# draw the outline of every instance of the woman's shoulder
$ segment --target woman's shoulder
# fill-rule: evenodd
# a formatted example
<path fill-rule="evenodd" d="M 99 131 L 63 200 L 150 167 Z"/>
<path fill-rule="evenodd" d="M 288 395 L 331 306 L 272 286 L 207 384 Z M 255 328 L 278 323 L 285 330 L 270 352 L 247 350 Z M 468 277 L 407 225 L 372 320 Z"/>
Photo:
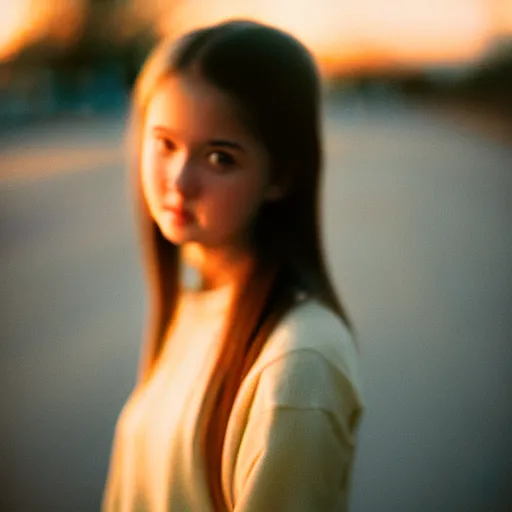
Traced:
<path fill-rule="evenodd" d="M 316 400 L 329 389 L 338 389 L 346 397 L 350 396 L 356 409 L 362 407 L 360 374 L 358 356 L 353 335 L 341 318 L 318 300 L 313 298 L 307 298 L 294 306 L 282 319 L 271 334 L 253 369 L 267 382 L 266 386 L 275 390 L 271 393 L 277 400 L 279 395 L 288 402 L 305 403 Z"/>
<path fill-rule="evenodd" d="M 309 352 L 324 359 L 349 377 L 357 372 L 358 358 L 354 337 L 344 321 L 332 310 L 315 298 L 311 297 L 306 297 L 294 305 L 276 326 L 268 339 L 260 357 L 260 364 L 268 364 L 275 360 L 301 352 Z"/>
<path fill-rule="evenodd" d="M 263 350 L 248 376 L 248 386 L 256 386 L 255 409 L 261 411 L 284 407 L 289 408 L 322 410 L 336 417 L 345 432 L 347 438 L 352 438 L 353 430 L 363 409 L 363 404 L 357 352 L 353 337 L 342 319 L 319 301 L 312 298 L 307 298 L 293 307 L 279 323 L 269 337 Z"/>

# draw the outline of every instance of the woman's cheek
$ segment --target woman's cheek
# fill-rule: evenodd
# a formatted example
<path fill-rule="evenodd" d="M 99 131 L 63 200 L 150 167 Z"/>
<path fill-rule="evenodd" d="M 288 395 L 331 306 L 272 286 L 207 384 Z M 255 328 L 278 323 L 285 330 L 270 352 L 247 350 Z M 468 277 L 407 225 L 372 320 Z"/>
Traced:
<path fill-rule="evenodd" d="M 157 207 L 159 200 L 159 184 L 157 171 L 154 159 L 147 155 L 143 160 L 142 163 L 141 175 L 143 192 L 149 208 L 153 215 L 155 215 L 157 211 Z"/>
<path fill-rule="evenodd" d="M 258 207 L 258 194 L 256 193 L 257 185 L 243 186 L 236 184 L 231 187 L 227 187 L 218 194 L 216 203 L 212 209 L 212 212 L 215 216 L 215 224 L 224 231 L 226 235 L 238 231 L 245 226 Z"/>

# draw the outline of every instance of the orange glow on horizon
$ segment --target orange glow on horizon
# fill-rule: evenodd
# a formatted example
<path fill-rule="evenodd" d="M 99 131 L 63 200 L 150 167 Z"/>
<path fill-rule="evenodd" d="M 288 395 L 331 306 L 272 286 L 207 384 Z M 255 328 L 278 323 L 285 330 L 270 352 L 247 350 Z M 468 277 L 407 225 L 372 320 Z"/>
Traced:
<path fill-rule="evenodd" d="M 467 62 L 478 58 L 495 36 L 502 34 L 512 35 L 512 0 L 391 0 L 384 2 L 377 0 L 283 0 L 279 2 L 252 0 L 184 0 L 164 8 L 161 0 L 131 0 L 129 6 L 135 14 L 132 18 L 154 18 L 157 32 L 177 34 L 196 27 L 235 17 L 255 19 L 277 26 L 294 34 L 307 46 L 318 59 L 321 69 L 331 72 L 355 68 L 389 67 L 395 65 L 423 65 Z M 0 60 L 10 58 L 27 44 L 42 37 L 48 37 L 54 41 L 66 42 L 78 33 L 79 23 L 88 0 L 5 0 L 0 19 Z"/>
<path fill-rule="evenodd" d="M 262 21 L 286 30 L 297 36 L 312 52 L 317 58 L 323 71 L 329 73 L 355 68 L 363 68 L 416 65 L 454 64 L 467 62 L 479 58 L 495 35 L 502 32 L 506 17 L 510 18 L 508 33 L 512 35 L 512 0 L 405 0 L 398 0 L 382 3 L 377 0 L 360 0 L 356 2 L 337 0 L 298 0 L 269 3 L 252 0 L 217 0 L 204 4 L 199 0 L 189 0 L 174 8 L 169 18 L 162 17 L 157 29 L 161 33 L 180 33 L 201 26 L 232 18 L 247 18 Z"/>
<path fill-rule="evenodd" d="M 0 60 L 8 58 L 15 54 L 25 43 L 27 39 L 31 38 L 33 26 L 30 14 L 31 0 L 19 0 L 16 2 L 11 2 L 2 8 L 2 14 L 0 18 Z"/>
<path fill-rule="evenodd" d="M 417 67 L 433 65 L 455 65 L 470 61 L 480 55 L 486 48 L 486 39 L 472 41 L 472 44 L 455 44 L 448 48 L 441 45 L 423 46 L 419 45 L 386 47 L 385 45 L 376 43 L 363 43 L 328 49 L 321 51 L 313 51 L 323 74 L 329 75 L 360 70 L 370 70 L 400 68 Z"/>
<path fill-rule="evenodd" d="M 46 37 L 57 42 L 67 41 L 77 34 L 85 5 L 85 0 L 70 0 L 55 2 L 36 0 L 4 0 L 0 17 L 0 61 L 11 58 L 27 45 L 41 38 Z"/>

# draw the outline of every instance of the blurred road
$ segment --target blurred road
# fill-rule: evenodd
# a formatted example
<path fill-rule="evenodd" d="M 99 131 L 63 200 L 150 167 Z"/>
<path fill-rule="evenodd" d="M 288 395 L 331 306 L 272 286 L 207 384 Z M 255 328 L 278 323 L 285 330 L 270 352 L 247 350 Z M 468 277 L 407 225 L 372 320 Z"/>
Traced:
<path fill-rule="evenodd" d="M 360 433 L 353 493 L 353 512 L 506 511 L 512 507 L 512 410 L 512 148 L 424 110 L 395 101 L 363 103 L 332 100 L 326 111 L 327 165 L 324 186 L 324 229 L 329 263 L 342 296 L 358 328 L 367 409 Z M 121 147 L 122 117 L 56 122 L 13 131 L 0 138 L 0 285 L 2 293 L 0 363 L 1 395 L 0 511 L 97 511 L 104 483 L 115 421 L 134 381 L 144 310 L 144 294 Z"/>

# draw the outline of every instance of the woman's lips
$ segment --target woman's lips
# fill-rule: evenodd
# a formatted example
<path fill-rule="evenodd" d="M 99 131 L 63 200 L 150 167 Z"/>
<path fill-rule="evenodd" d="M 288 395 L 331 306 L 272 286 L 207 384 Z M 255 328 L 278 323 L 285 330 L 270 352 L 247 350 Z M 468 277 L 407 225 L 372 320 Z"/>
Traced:
<path fill-rule="evenodd" d="M 183 223 L 191 222 L 194 219 L 194 215 L 188 210 L 179 207 L 175 207 L 163 205 L 165 210 L 170 212 L 176 221 Z"/>

